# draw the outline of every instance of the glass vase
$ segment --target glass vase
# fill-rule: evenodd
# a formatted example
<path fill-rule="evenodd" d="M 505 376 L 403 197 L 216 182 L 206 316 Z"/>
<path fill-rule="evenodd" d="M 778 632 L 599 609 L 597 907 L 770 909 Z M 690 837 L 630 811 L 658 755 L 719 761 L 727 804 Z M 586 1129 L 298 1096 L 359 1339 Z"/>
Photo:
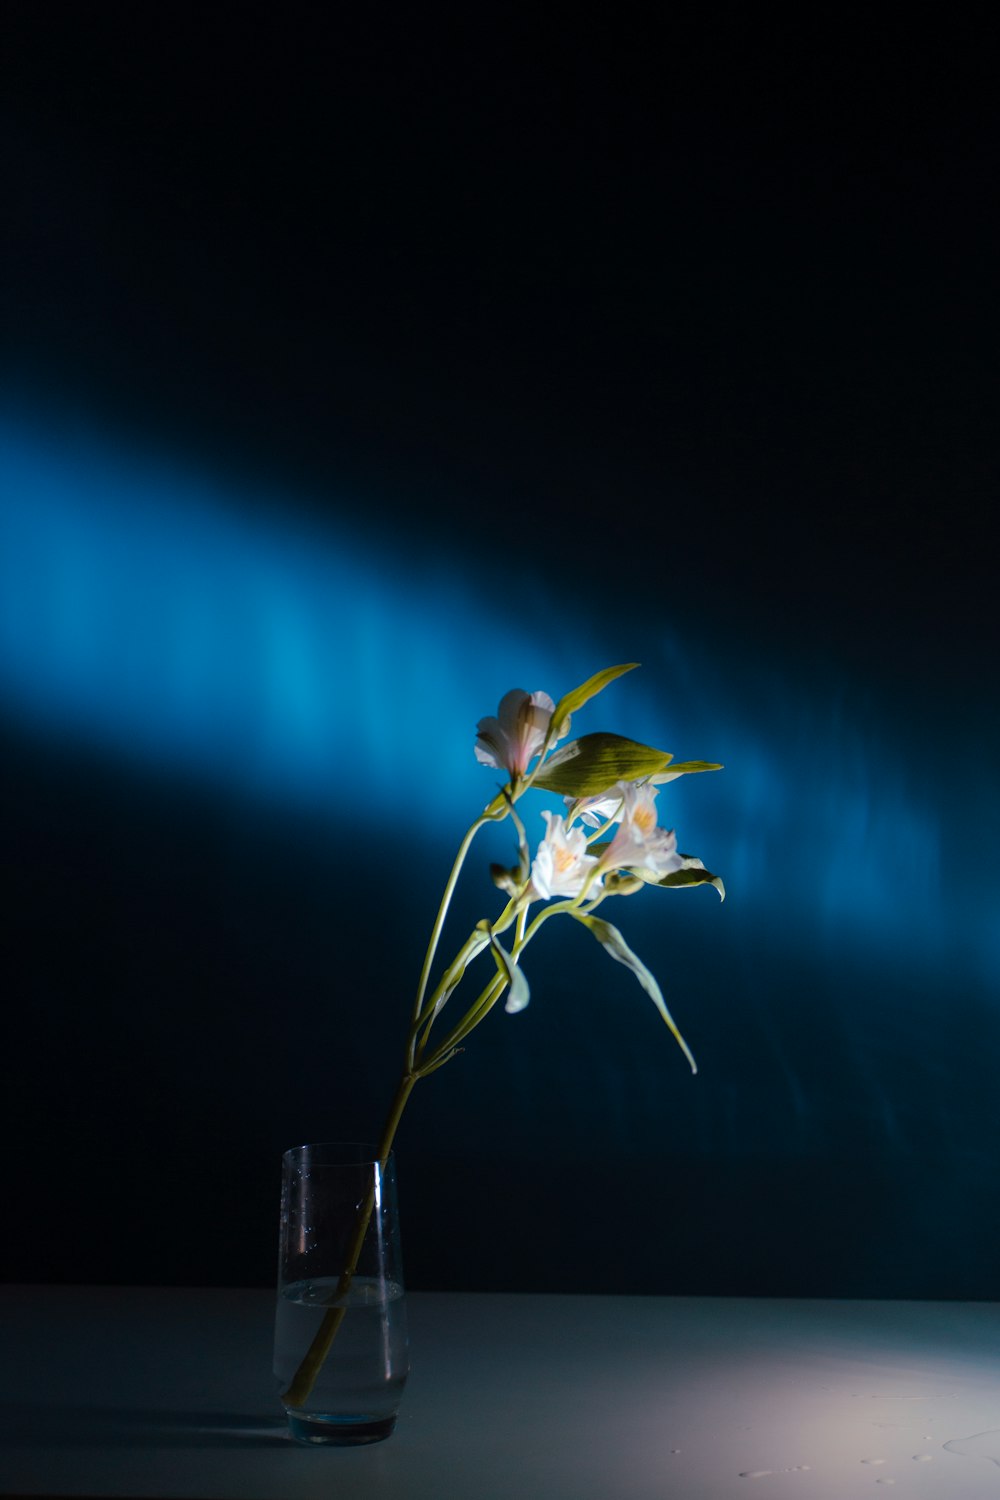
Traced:
<path fill-rule="evenodd" d="M 283 1155 L 274 1371 L 292 1438 L 301 1443 L 352 1445 L 375 1442 L 392 1433 L 408 1372 L 408 1348 L 394 1159 L 379 1164 L 377 1148 L 365 1145 L 333 1143 L 295 1147 Z"/>

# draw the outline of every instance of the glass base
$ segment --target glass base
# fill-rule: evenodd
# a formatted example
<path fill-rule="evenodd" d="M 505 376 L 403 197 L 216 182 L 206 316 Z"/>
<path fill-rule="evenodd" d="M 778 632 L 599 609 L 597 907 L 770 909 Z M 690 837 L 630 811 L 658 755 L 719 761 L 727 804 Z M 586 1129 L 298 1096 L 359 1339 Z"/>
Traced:
<path fill-rule="evenodd" d="M 354 1417 L 341 1417 L 319 1413 L 305 1413 L 286 1409 L 289 1432 L 294 1441 L 304 1445 L 356 1446 L 378 1442 L 390 1436 L 394 1429 L 397 1418 L 395 1413 L 386 1417 L 369 1419 Z"/>

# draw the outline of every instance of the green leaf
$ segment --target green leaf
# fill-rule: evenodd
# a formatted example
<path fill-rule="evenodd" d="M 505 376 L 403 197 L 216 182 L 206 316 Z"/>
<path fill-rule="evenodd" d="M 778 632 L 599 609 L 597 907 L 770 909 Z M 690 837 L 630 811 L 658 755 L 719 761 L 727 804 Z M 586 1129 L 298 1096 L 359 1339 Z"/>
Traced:
<path fill-rule="evenodd" d="M 708 871 L 699 861 L 693 861 L 684 868 L 652 882 L 663 888 L 688 888 L 707 884 L 717 889 L 721 900 L 725 900 L 725 888 L 722 879 Z"/>
<path fill-rule="evenodd" d="M 611 872 L 605 879 L 604 886 L 604 893 L 609 896 L 626 896 L 638 893 L 643 887 L 644 881 L 632 872 L 625 870 Z"/>
<path fill-rule="evenodd" d="M 697 1066 L 691 1052 L 671 1016 L 656 979 L 627 944 L 619 930 L 605 920 L 572 909 L 569 914 L 588 928 L 609 954 L 632 971 L 645 991 L 650 996 L 690 1064 L 693 1073 L 697 1073 Z"/>
<path fill-rule="evenodd" d="M 513 960 L 494 935 L 484 920 L 476 926 L 487 932 L 498 970 L 507 981 L 510 988 L 504 1009 L 509 1013 L 515 1013 L 524 1009 L 530 1001 L 530 991 L 528 982 L 522 970 Z"/>
<path fill-rule="evenodd" d="M 638 867 L 632 867 L 632 872 L 649 885 L 667 888 L 685 888 L 703 885 L 712 885 L 718 890 L 721 899 L 725 900 L 725 889 L 722 879 L 708 871 L 701 860 L 696 857 L 680 854 L 684 867 L 665 876 Z"/>
<path fill-rule="evenodd" d="M 599 795 L 620 780 L 630 781 L 651 777 L 657 772 L 662 772 L 671 759 L 670 754 L 617 735 L 608 733 L 594 733 L 570 742 L 550 758 L 534 778 L 533 786 L 576 798 Z"/>
<path fill-rule="evenodd" d="M 485 923 L 480 923 L 467 940 L 453 962 L 445 972 L 436 992 L 430 1014 L 430 1025 L 440 1013 L 446 1003 L 463 978 L 467 967 L 490 943 L 491 936 Z"/>
<path fill-rule="evenodd" d="M 673 762 L 667 770 L 650 776 L 651 783 L 659 785 L 664 784 L 684 774 L 720 770 L 724 768 L 722 764 L 699 761 Z"/>
<path fill-rule="evenodd" d="M 528 982 L 520 966 L 512 965 L 510 970 L 511 978 L 509 993 L 505 1005 L 505 1012 L 513 1014 L 522 1010 L 529 1004 L 530 992 Z"/>
<path fill-rule="evenodd" d="M 563 696 L 557 703 L 550 722 L 550 730 L 546 741 L 552 744 L 559 736 L 560 727 L 566 720 L 589 700 L 598 694 L 615 679 L 638 667 L 639 663 L 628 663 L 609 668 L 599 672 L 575 689 Z"/>

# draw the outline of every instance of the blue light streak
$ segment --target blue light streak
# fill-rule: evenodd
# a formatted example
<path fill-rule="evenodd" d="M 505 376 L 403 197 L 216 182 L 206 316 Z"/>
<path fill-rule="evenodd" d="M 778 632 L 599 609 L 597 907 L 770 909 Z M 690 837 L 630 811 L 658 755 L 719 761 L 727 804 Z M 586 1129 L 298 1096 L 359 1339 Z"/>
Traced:
<path fill-rule="evenodd" d="M 493 790 L 471 753 L 474 724 L 512 684 L 558 693 L 609 662 L 639 655 L 646 669 L 614 685 L 613 726 L 687 756 L 722 759 L 726 773 L 672 784 L 661 797 L 682 844 L 723 874 L 736 907 L 728 922 L 784 926 L 789 938 L 841 952 L 845 943 L 895 954 L 902 963 L 941 964 L 956 942 L 986 974 L 1000 968 L 1000 949 L 986 910 L 965 907 L 943 881 L 943 817 L 927 774 L 901 757 L 891 727 L 875 711 L 849 714 L 831 684 L 804 684 L 776 667 L 736 670 L 725 642 L 686 640 L 661 618 L 631 629 L 564 609 L 536 578 L 537 611 L 514 613 L 472 556 L 417 555 L 381 533 L 309 518 L 306 510 L 238 492 L 176 462 L 124 450 L 105 440 L 0 419 L 0 710 L 29 733 L 92 745 L 150 768 L 193 772 L 225 794 L 300 806 L 321 818 L 386 829 L 404 814 L 418 832 L 452 838 Z"/>
<path fill-rule="evenodd" d="M 472 737 L 470 658 L 481 682 L 499 676 L 504 656 L 529 673 L 542 670 L 541 653 L 508 629 L 491 644 L 466 591 L 449 575 L 435 580 L 402 553 L 273 506 L 253 507 L 179 467 L 121 454 L 90 438 L 68 450 L 27 438 L 6 422 L 0 424 L 0 484 L 4 498 L 0 529 L 0 700 L 15 719 L 39 732 L 75 736 L 153 766 L 191 768 L 232 792 L 301 803 L 333 816 L 364 800 L 378 822 L 387 820 L 403 774 L 417 766 L 423 791 L 414 812 L 462 792 L 474 803 L 484 792 L 475 762 L 456 773 L 451 743 Z"/>

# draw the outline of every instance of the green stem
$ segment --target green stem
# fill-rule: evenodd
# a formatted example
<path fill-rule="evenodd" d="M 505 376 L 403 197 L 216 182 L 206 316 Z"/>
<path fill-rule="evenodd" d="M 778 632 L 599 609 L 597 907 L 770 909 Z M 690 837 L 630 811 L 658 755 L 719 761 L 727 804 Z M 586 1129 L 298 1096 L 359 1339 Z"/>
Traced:
<path fill-rule="evenodd" d="M 506 976 L 499 972 L 486 986 L 463 1017 L 430 1055 L 421 1055 L 419 1064 L 421 1075 L 433 1071 L 453 1055 L 459 1043 L 475 1029 L 498 1001 L 508 983 Z M 544 922 L 552 916 L 569 911 L 578 904 L 578 899 L 550 905 L 539 912 L 525 932 L 527 907 L 519 909 L 509 907 L 504 921 L 493 929 L 494 933 L 504 930 L 516 921 L 516 938 L 511 950 L 511 958 L 516 960 Z M 420 1046 L 426 1047 L 427 1038 L 426 1033 Z"/>
<path fill-rule="evenodd" d="M 413 1023 L 417 1022 L 421 1015 L 431 970 L 452 897 L 466 857 L 476 834 L 486 823 L 497 820 L 506 814 L 507 805 L 502 792 L 472 824 L 461 843 L 443 893 L 422 966 L 413 1011 Z M 411 1037 L 410 1056 L 412 1060 L 415 1031 Z"/>
<path fill-rule="evenodd" d="M 456 1047 L 482 1020 L 499 998 L 507 984 L 506 977 L 498 973 L 483 990 L 461 1020 L 429 1056 L 421 1058 L 420 1065 L 421 1074 L 435 1070 L 449 1056 L 453 1055 Z"/>
<path fill-rule="evenodd" d="M 447 914 L 466 857 L 477 832 L 488 822 L 497 821 L 513 811 L 513 802 L 530 786 L 550 748 L 547 742 L 532 774 L 520 781 L 515 779 L 508 794 L 501 792 L 470 827 L 461 843 L 443 893 L 422 966 L 414 1005 L 407 1050 L 407 1062 L 391 1106 L 378 1149 L 380 1170 L 384 1170 L 405 1105 L 418 1079 L 437 1069 L 455 1055 L 459 1044 L 485 1017 L 499 999 L 508 981 L 502 973 L 494 977 L 451 1033 L 428 1058 L 422 1055 L 438 1010 L 437 1001 L 452 978 L 455 969 L 462 965 L 451 987 L 459 982 L 476 935 L 471 937 L 433 995 L 432 1004 L 425 1012 L 424 1005 L 429 979 Z M 346 1314 L 347 1300 L 374 1208 L 375 1192 L 374 1181 L 361 1205 L 343 1268 L 334 1294 L 335 1304 L 327 1309 L 319 1328 L 281 1400 L 288 1407 L 302 1407 L 309 1397 Z M 512 901 L 492 930 L 500 933 L 517 920 L 513 956 L 517 956 L 547 917 L 567 908 L 567 902 L 540 912 L 526 932 L 527 908 Z M 523 845 L 525 832 L 514 815 Z"/>
<path fill-rule="evenodd" d="M 347 1311 L 347 1296 L 356 1270 L 374 1206 L 375 1186 L 373 1181 L 361 1206 L 346 1258 L 334 1295 L 336 1305 L 329 1307 L 315 1336 L 286 1391 L 281 1396 L 282 1403 L 290 1407 L 302 1407 L 308 1399 Z M 379 1147 L 379 1168 L 384 1170 L 405 1105 L 420 1074 L 407 1069 L 402 1076 L 388 1115 Z"/>

